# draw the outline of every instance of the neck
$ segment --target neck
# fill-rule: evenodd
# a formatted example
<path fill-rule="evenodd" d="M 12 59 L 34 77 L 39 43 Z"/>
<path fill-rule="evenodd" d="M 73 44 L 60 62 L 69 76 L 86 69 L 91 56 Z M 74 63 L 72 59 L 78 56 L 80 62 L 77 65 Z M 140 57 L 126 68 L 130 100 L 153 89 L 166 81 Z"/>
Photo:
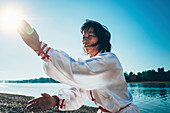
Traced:
<path fill-rule="evenodd" d="M 90 58 L 91 58 L 97 55 L 99 53 L 98 49 L 99 51 L 99 45 L 95 45 L 97 46 L 93 47 L 92 51 L 88 54 L 90 54 Z"/>
<path fill-rule="evenodd" d="M 91 58 L 95 56 L 100 52 L 96 51 L 90 54 L 91 55 L 90 58 Z"/>

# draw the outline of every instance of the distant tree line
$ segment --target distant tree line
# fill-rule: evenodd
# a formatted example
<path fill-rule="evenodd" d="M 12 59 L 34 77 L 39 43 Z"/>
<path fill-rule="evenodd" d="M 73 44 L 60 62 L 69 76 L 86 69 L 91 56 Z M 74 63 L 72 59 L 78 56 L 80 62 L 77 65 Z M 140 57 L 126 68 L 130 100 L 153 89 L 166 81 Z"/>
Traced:
<path fill-rule="evenodd" d="M 55 79 L 49 78 L 44 78 L 42 77 L 38 79 L 36 77 L 36 79 L 22 80 L 12 80 L 14 81 L 11 80 L 7 81 L 7 80 L 4 82 L 9 83 L 58 83 L 60 82 L 53 80 Z"/>
<path fill-rule="evenodd" d="M 166 71 L 164 71 L 164 68 L 159 68 L 158 67 L 157 72 L 154 70 L 149 70 L 141 72 L 139 72 L 136 74 L 132 72 L 129 73 L 129 74 L 126 72 L 124 73 L 126 81 L 129 82 L 142 82 L 147 81 L 151 82 L 153 81 L 166 82 L 170 82 L 170 70 Z M 44 78 L 42 77 L 37 79 L 21 80 L 12 80 L 14 81 L 10 80 L 10 81 L 5 80 L 6 83 L 59 83 L 59 82 L 54 80 L 51 78 Z M 0 82 L 3 82 L 2 79 Z"/>
<path fill-rule="evenodd" d="M 126 72 L 124 73 L 126 81 L 129 82 L 137 82 L 148 81 L 152 81 L 150 82 L 154 81 L 165 82 L 170 82 L 170 70 L 166 71 L 164 71 L 164 68 L 159 68 L 158 67 L 157 72 L 154 70 L 149 70 L 141 72 L 139 72 L 136 74 L 132 72 L 129 73 L 129 74 Z"/>

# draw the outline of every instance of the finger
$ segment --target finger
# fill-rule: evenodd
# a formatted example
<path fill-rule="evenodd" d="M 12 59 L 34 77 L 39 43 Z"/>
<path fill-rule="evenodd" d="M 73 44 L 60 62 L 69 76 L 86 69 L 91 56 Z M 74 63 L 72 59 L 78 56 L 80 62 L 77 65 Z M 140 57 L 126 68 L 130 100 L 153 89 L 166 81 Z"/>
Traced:
<path fill-rule="evenodd" d="M 36 112 L 44 110 L 43 109 L 37 105 L 35 104 L 33 105 L 29 105 L 26 109 L 31 112 L 31 111 Z"/>
<path fill-rule="evenodd" d="M 29 101 L 28 100 L 28 104 L 34 103 L 38 101 L 39 98 L 35 98 L 37 99 L 33 99 Z"/>
<path fill-rule="evenodd" d="M 36 30 L 33 28 L 32 27 L 32 32 L 31 30 L 30 34 L 37 34 Z"/>
<path fill-rule="evenodd" d="M 32 34 L 34 33 L 35 35 L 36 32 L 34 28 L 31 28 L 31 26 L 27 26 L 26 29 L 27 34 L 31 35 Z"/>
<path fill-rule="evenodd" d="M 17 31 L 20 35 L 21 37 L 25 34 L 20 30 L 22 29 L 18 28 L 16 29 Z"/>
<path fill-rule="evenodd" d="M 24 24 L 23 20 L 20 20 L 17 28 L 19 28 L 23 30 L 25 28 L 25 24 Z"/>
<path fill-rule="evenodd" d="M 30 110 L 31 109 L 36 107 L 37 105 L 37 103 L 34 103 L 27 105 L 26 109 Z"/>
<path fill-rule="evenodd" d="M 31 112 L 32 111 L 36 108 L 34 107 L 29 107 L 31 108 L 26 108 L 27 110 Z"/>
<path fill-rule="evenodd" d="M 31 112 L 32 112 L 36 111 L 36 107 L 33 107 L 29 109 L 26 109 Z"/>
<path fill-rule="evenodd" d="M 24 29 L 24 28 L 21 27 L 21 25 L 19 25 L 16 30 L 17 30 L 17 32 L 21 35 L 27 34 L 26 33 Z"/>
<path fill-rule="evenodd" d="M 19 22 L 21 26 L 22 24 L 22 27 L 29 26 L 30 26 L 28 22 L 26 20 L 22 19 L 23 20 L 19 20 L 21 21 Z"/>
<path fill-rule="evenodd" d="M 20 20 L 18 27 L 19 28 L 23 31 L 21 32 L 29 33 L 27 34 L 32 34 L 34 30 L 25 20 Z"/>
<path fill-rule="evenodd" d="M 40 94 L 44 97 L 52 97 L 50 95 L 46 93 L 45 93 Z"/>
<path fill-rule="evenodd" d="M 44 110 L 40 107 L 38 106 L 34 106 L 32 107 L 31 107 L 27 110 L 30 111 L 37 112 L 42 111 Z"/>

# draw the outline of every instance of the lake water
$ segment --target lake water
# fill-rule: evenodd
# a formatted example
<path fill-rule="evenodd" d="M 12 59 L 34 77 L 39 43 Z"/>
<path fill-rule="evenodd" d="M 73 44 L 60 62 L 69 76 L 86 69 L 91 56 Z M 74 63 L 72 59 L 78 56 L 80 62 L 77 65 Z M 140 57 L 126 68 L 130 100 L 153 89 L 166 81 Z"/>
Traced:
<path fill-rule="evenodd" d="M 140 113 L 170 113 L 170 83 L 128 83 L 128 88 L 132 94 L 133 95 L 134 101 L 133 103 L 137 105 L 139 108 Z M 69 87 L 65 85 L 60 83 L 29 83 L 31 84 L 25 83 L 4 83 L 0 83 L 0 93 L 4 93 L 17 94 L 30 96 L 39 97 L 41 93 L 48 93 L 52 95 L 55 93 L 56 89 Z M 88 100 L 85 105 L 96 107 L 97 107 L 94 103 L 89 100 Z"/>

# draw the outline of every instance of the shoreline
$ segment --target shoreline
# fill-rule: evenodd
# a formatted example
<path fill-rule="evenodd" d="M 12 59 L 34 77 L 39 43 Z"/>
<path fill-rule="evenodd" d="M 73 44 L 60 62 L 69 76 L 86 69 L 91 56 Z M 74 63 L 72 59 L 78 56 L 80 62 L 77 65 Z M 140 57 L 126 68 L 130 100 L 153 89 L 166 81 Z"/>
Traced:
<path fill-rule="evenodd" d="M 161 81 L 143 81 L 139 82 L 126 82 L 129 83 L 170 83 L 170 81 L 165 81 L 167 82 Z M 5 83 L 1 82 L 0 83 L 1 84 L 10 83 L 8 84 L 13 83 L 17 83 L 15 82 L 3 82 Z M 18 83 L 21 84 L 28 83 L 32 84 L 36 84 L 36 83 L 28 82 L 24 82 L 22 83 Z M 44 82 L 41 84 L 45 83 L 49 83 L 47 82 Z M 52 83 L 54 82 L 51 82 L 48 84 Z M 37 84 L 38 83 L 39 83 L 38 81 Z M 41 83 L 42 82 L 40 82 L 40 83 Z M 56 82 L 56 84 L 57 84 L 57 83 Z"/>
<path fill-rule="evenodd" d="M 34 98 L 34 97 L 22 95 L 13 94 L 1 93 L 0 94 L 0 113 L 14 113 L 12 112 L 21 113 L 19 112 L 26 113 L 31 113 L 33 112 L 29 112 L 26 108 L 27 104 L 27 102 L 30 100 Z M 75 113 L 79 112 L 90 113 L 96 113 L 98 109 L 93 107 L 89 107 L 84 105 L 82 107 L 77 110 L 71 111 L 60 111 L 55 108 L 57 107 L 53 107 L 47 110 L 40 112 L 37 113 Z"/>
<path fill-rule="evenodd" d="M 129 83 L 170 83 L 170 81 L 165 82 L 163 81 L 142 81 L 140 82 L 126 82 Z"/>

